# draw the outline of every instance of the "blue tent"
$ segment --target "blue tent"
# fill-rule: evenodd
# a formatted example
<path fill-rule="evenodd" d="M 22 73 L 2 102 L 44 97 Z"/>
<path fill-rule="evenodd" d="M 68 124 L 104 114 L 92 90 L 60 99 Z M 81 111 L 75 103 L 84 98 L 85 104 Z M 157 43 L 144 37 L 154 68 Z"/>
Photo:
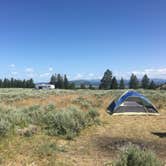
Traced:
<path fill-rule="evenodd" d="M 113 114 L 115 113 L 120 114 L 126 114 L 124 113 L 131 114 L 144 114 L 146 113 L 151 114 L 158 113 L 158 112 L 154 105 L 143 95 L 135 91 L 128 91 L 122 95 L 118 100 L 112 102 L 108 108 L 108 113 Z"/>

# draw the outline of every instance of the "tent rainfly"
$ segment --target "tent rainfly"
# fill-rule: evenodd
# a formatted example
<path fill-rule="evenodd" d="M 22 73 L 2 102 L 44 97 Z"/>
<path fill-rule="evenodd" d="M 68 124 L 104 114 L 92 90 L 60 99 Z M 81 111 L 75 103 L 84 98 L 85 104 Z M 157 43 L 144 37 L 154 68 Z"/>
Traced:
<path fill-rule="evenodd" d="M 135 91 L 128 91 L 124 93 L 118 100 L 114 100 L 110 105 L 108 108 L 107 112 L 112 115 L 125 115 L 123 114 L 130 115 L 138 115 L 136 114 L 145 115 L 159 115 L 159 114 L 156 108 L 146 97 L 139 93 Z"/>

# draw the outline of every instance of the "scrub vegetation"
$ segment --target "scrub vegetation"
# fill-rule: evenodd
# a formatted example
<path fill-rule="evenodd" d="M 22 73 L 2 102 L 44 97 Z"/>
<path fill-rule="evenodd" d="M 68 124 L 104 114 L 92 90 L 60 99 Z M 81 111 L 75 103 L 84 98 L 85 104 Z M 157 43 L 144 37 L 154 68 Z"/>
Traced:
<path fill-rule="evenodd" d="M 137 146 L 129 145 L 123 149 L 119 157 L 119 161 L 118 159 L 114 164 L 116 166 L 164 166 L 164 165 L 161 161 L 157 159 L 155 154 L 150 151 L 146 150 L 142 150 Z"/>
<path fill-rule="evenodd" d="M 123 165 L 127 166 L 134 162 L 137 157 L 139 161 L 135 164 L 139 165 L 143 161 L 146 163 L 155 163 L 161 166 L 166 160 L 165 156 L 166 152 L 166 126 L 165 122 L 166 118 L 166 91 L 162 90 L 138 90 L 150 99 L 158 109 L 160 114 L 159 116 L 111 116 L 106 113 L 106 108 L 114 98 L 119 97 L 126 90 L 43 90 L 21 89 L 9 89 L 0 89 L 0 163 L 4 165 L 84 165 Z"/>

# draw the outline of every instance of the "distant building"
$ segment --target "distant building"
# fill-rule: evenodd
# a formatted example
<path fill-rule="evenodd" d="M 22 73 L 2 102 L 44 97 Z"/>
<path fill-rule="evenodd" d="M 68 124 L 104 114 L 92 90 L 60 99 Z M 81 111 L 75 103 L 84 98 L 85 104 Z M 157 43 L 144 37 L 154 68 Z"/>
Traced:
<path fill-rule="evenodd" d="M 54 85 L 47 83 L 39 83 L 35 84 L 35 89 L 44 89 L 48 90 L 51 89 L 55 89 L 55 85 Z"/>

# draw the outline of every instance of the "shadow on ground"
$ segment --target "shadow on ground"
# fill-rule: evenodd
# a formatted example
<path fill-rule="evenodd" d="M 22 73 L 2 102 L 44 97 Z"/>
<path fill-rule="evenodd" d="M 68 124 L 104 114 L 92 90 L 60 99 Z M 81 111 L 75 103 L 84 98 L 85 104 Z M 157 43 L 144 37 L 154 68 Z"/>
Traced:
<path fill-rule="evenodd" d="M 151 132 L 151 134 L 155 135 L 161 138 L 165 138 L 166 136 L 166 132 Z"/>
<path fill-rule="evenodd" d="M 164 144 L 153 142 L 149 142 L 145 140 L 137 139 L 138 140 L 126 138 L 116 138 L 107 136 L 105 137 L 100 137 L 93 139 L 93 142 L 98 151 L 101 151 L 104 155 L 111 156 L 115 156 L 116 152 L 118 154 L 120 151 L 121 150 L 130 144 L 133 144 L 140 147 L 142 149 L 148 149 L 153 151 L 157 154 L 162 158 L 165 158 L 166 148 L 166 144 Z"/>

